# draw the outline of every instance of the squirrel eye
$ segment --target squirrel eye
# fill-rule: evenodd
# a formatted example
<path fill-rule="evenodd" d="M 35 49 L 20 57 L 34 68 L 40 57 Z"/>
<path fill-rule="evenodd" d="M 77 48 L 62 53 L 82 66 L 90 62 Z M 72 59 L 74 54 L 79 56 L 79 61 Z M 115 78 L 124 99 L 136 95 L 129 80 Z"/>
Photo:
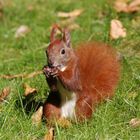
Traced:
<path fill-rule="evenodd" d="M 62 49 L 61 52 L 62 55 L 65 54 L 65 49 Z"/>

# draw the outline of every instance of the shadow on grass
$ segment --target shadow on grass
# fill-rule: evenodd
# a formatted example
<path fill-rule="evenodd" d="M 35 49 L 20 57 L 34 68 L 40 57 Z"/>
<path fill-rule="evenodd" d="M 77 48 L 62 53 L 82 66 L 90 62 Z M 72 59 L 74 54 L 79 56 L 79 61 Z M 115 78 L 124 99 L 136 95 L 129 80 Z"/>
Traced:
<path fill-rule="evenodd" d="M 29 114 L 34 112 L 37 111 L 40 106 L 43 106 L 44 103 L 41 101 L 36 101 L 35 99 L 35 95 L 34 94 L 30 94 L 26 96 L 24 96 L 20 99 L 16 101 L 15 105 L 16 109 L 24 109 L 26 114 L 29 115 Z"/>

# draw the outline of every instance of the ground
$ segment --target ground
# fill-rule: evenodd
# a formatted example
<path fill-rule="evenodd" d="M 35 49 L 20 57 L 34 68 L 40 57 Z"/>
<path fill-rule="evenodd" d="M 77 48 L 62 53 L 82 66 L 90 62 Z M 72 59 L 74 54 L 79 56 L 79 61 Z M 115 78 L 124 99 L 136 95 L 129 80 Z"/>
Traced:
<path fill-rule="evenodd" d="M 109 0 L 60 0 L 62 1 L 54 0 L 12 0 L 14 1 L 6 0 L 5 3 L 3 16 L 0 20 L 0 75 L 9 74 L 29 73 L 35 71 L 41 70 L 42 68 L 47 62 L 45 54 L 45 49 L 49 41 L 50 28 L 52 24 L 59 23 L 61 19 L 57 17 L 57 11 L 70 11 L 81 8 L 84 9 L 83 13 L 76 19 L 76 23 L 80 25 L 80 29 L 76 29 L 71 32 L 73 46 L 81 42 L 93 40 L 107 43 L 111 45 L 115 48 L 122 54 L 123 58 L 121 63 L 122 69 L 120 82 L 113 99 L 103 103 L 98 106 L 92 118 L 87 122 L 80 124 L 73 124 L 72 127 L 66 129 L 55 126 L 55 134 L 56 140 L 94 140 L 92 139 L 101 140 L 136 140 L 140 139 L 140 128 L 133 128 L 129 125 L 129 121 L 133 118 L 140 118 L 140 42 L 140 12 L 132 13 L 117 13 L 113 7 L 113 1 Z M 34 98 L 36 102 L 43 102 L 47 96 L 49 90 L 43 75 L 39 75 L 33 78 L 25 79 L 18 78 L 12 80 L 0 79 L 0 90 L 7 86 L 11 87 L 11 93 L 5 103 L 0 104 L 0 140 L 22 140 L 41 139 L 47 131 L 46 125 L 43 121 L 39 127 L 34 126 L 31 121 L 31 116 L 34 111 L 34 108 L 27 110 L 28 104 L 23 95 L 24 94 L 23 83 L 26 83 L 33 87 L 37 88 L 38 92 Z M 109 38 L 110 21 L 113 19 L 119 19 L 127 30 L 127 37 L 113 40 Z M 32 30 L 24 37 L 16 40 L 14 36 L 16 30 L 20 25 L 27 25 Z"/>

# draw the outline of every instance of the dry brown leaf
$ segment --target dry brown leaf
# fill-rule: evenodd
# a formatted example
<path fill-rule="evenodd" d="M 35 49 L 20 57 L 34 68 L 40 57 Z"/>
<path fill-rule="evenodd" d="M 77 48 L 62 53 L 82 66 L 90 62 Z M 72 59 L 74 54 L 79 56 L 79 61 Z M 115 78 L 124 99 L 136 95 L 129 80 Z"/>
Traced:
<path fill-rule="evenodd" d="M 121 22 L 119 20 L 113 19 L 111 22 L 110 33 L 110 37 L 113 39 L 117 39 L 121 37 L 126 37 L 126 30 L 123 26 Z"/>
<path fill-rule="evenodd" d="M 140 9 L 140 0 L 133 0 L 128 6 L 128 11 L 131 12 L 139 11 Z"/>
<path fill-rule="evenodd" d="M 139 127 L 140 127 L 140 118 L 134 118 L 132 119 L 131 119 L 130 123 L 129 121 L 130 126 L 134 128 Z"/>
<path fill-rule="evenodd" d="M 30 87 L 28 84 L 25 84 L 23 85 L 25 90 L 24 96 L 28 96 L 30 94 L 36 93 L 37 91 L 37 89 L 35 88 Z"/>
<path fill-rule="evenodd" d="M 18 38 L 25 37 L 25 35 L 31 31 L 29 27 L 26 25 L 21 25 L 21 26 L 17 28 L 19 29 L 17 29 L 15 34 L 15 38 Z"/>
<path fill-rule="evenodd" d="M 0 95 L 0 102 L 3 102 L 10 93 L 11 90 L 10 87 L 5 87 L 2 91 Z"/>
<path fill-rule="evenodd" d="M 60 24 L 60 26 L 65 28 L 65 27 L 71 31 L 71 30 L 80 29 L 80 27 L 76 22 L 75 24 L 75 19 L 77 18 L 73 17 L 70 17 L 72 18 L 69 18 L 61 20 L 59 24 Z"/>
<path fill-rule="evenodd" d="M 57 16 L 63 18 L 68 18 L 80 16 L 83 11 L 83 9 L 78 9 L 74 10 L 70 12 L 58 12 Z"/>
<path fill-rule="evenodd" d="M 54 129 L 52 128 L 50 128 L 46 135 L 45 134 L 44 140 L 54 140 Z"/>
<path fill-rule="evenodd" d="M 116 0 L 115 3 L 115 7 L 113 8 L 115 8 L 117 12 L 128 12 L 128 8 L 127 10 L 128 6 L 127 3 L 124 1 Z"/>
<path fill-rule="evenodd" d="M 117 12 L 123 12 L 128 13 L 135 12 L 140 10 L 140 0 L 132 0 L 129 4 L 128 1 L 120 0 L 116 0 L 115 3 L 114 8 L 115 8 Z"/>
<path fill-rule="evenodd" d="M 41 123 L 43 112 L 43 106 L 40 106 L 38 110 L 34 113 L 33 114 L 31 117 L 32 121 L 33 124 L 38 125 Z"/>
<path fill-rule="evenodd" d="M 31 12 L 36 8 L 32 5 L 28 5 L 27 9 L 30 13 Z"/>
<path fill-rule="evenodd" d="M 56 122 L 60 127 L 67 128 L 71 126 L 72 125 L 70 121 L 64 118 L 61 118 L 56 121 Z"/>
<path fill-rule="evenodd" d="M 21 78 L 31 78 L 38 75 L 43 73 L 43 71 L 37 71 L 27 74 L 25 73 L 13 75 L 0 75 L 0 78 L 7 79 Z"/>
<path fill-rule="evenodd" d="M 140 6 L 140 0 L 133 0 L 129 5 L 129 7 L 136 7 Z"/>
<path fill-rule="evenodd" d="M 76 23 L 75 22 L 75 17 L 70 17 L 72 18 L 69 18 L 61 20 L 59 24 L 60 24 L 60 26 L 65 28 L 65 27 L 71 31 L 72 30 L 80 29 L 80 26 Z"/>
<path fill-rule="evenodd" d="M 14 2 L 10 0 L 0 0 L 0 1 L 4 7 L 10 7 L 14 6 Z"/>

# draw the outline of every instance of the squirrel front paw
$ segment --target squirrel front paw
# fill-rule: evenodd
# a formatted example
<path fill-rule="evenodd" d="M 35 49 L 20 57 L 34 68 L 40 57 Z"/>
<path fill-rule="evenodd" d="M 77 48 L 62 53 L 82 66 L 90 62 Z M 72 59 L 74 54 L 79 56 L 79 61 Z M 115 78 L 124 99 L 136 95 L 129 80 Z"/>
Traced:
<path fill-rule="evenodd" d="M 54 67 L 52 68 L 48 66 L 44 66 L 43 69 L 43 73 L 44 73 L 46 77 L 50 77 L 51 76 L 56 77 L 58 73 L 58 69 Z"/>
<path fill-rule="evenodd" d="M 43 68 L 43 72 L 46 77 L 49 77 L 51 74 L 51 68 L 50 67 L 45 65 Z"/>

